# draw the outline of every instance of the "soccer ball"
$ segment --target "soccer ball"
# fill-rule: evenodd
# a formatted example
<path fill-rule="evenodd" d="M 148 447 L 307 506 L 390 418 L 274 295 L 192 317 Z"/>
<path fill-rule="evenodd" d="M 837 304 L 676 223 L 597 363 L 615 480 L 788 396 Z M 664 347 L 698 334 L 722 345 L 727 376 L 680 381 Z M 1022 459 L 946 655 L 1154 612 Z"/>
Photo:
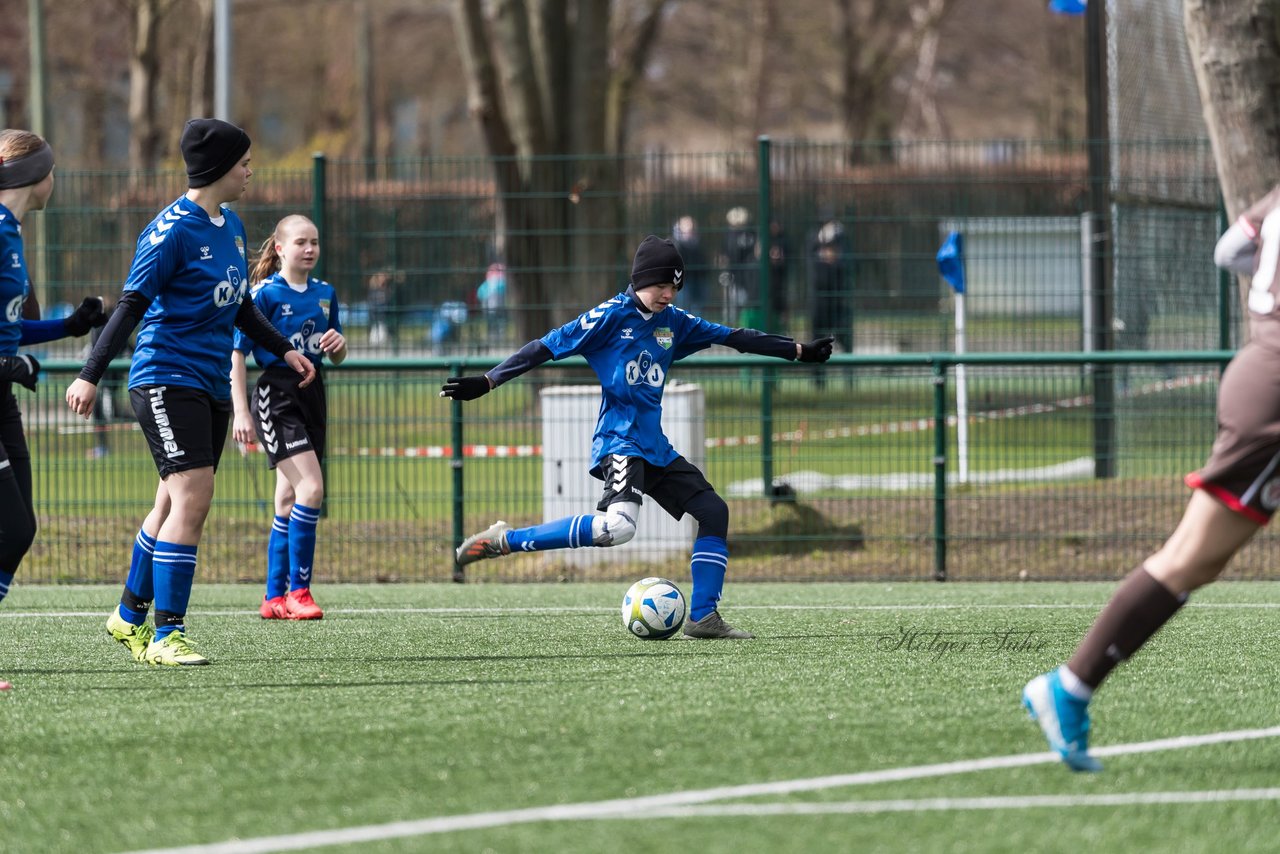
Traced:
<path fill-rule="evenodd" d="M 660 577 L 647 577 L 633 584 L 624 595 L 621 610 L 623 624 L 633 635 L 646 640 L 660 640 L 668 638 L 680 630 L 686 616 L 686 603 L 683 595 L 673 582 Z"/>

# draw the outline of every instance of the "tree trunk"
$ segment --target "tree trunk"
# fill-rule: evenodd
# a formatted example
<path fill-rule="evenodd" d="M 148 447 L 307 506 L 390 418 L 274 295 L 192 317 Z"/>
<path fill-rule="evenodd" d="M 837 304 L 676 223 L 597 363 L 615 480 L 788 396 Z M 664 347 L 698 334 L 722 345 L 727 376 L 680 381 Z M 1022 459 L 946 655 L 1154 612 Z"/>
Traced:
<path fill-rule="evenodd" d="M 1231 220 L 1280 181 L 1280 36 L 1280 3 L 1275 0 L 1184 0 L 1185 25 L 1225 203 Z"/>
<path fill-rule="evenodd" d="M 875 0 L 871 2 L 852 0 L 836 0 L 837 30 L 842 56 L 840 103 L 844 130 L 850 145 L 850 162 L 878 162 L 887 158 L 891 150 L 879 145 L 867 145 L 891 141 L 904 113 L 898 107 L 892 87 L 893 80 L 910 58 L 918 56 L 922 42 L 929 33 L 934 32 L 955 0 L 921 0 L 908 4 L 895 0 Z"/>
<path fill-rule="evenodd" d="M 478 122 L 492 160 L 504 233 L 494 238 L 506 251 L 509 301 L 517 307 L 517 327 L 523 337 L 534 338 L 616 293 L 613 272 L 622 255 L 622 161 L 615 156 L 624 145 L 626 99 L 655 37 L 665 0 L 648 0 L 641 8 L 633 40 L 619 47 L 613 40 L 609 0 L 492 0 L 455 0 L 455 24 L 467 79 L 469 108 Z M 549 155 L 580 155 L 557 160 Z"/>
<path fill-rule="evenodd" d="M 160 136 L 157 119 L 156 96 L 159 73 L 158 33 L 160 21 L 169 4 L 164 0 L 133 0 L 132 9 L 133 33 L 129 64 L 130 78 L 129 116 L 131 128 L 129 148 L 129 168 L 135 173 L 156 168 Z"/>
<path fill-rule="evenodd" d="M 189 113 L 191 117 L 204 117 L 213 115 L 214 85 L 214 7 L 213 0 L 196 0 L 198 21 L 192 52 L 192 71 Z"/>

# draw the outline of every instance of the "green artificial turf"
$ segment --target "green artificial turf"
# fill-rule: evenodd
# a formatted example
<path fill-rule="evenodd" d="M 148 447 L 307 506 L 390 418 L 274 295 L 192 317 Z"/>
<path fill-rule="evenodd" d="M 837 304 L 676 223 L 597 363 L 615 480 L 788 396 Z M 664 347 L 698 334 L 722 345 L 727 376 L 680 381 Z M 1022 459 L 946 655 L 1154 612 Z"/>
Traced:
<path fill-rule="evenodd" d="M 0 678 L 15 685 L 0 695 L 0 850 L 93 852 L 162 848 L 790 780 L 1044 751 L 1044 742 L 1017 703 L 1023 682 L 1066 658 L 1113 587 L 1107 584 L 739 584 L 729 583 L 722 614 L 760 636 L 751 642 L 640 641 L 624 633 L 617 608 L 626 584 L 520 585 L 334 585 L 315 588 L 327 618 L 317 623 L 267 623 L 257 618 L 257 587 L 196 584 L 189 634 L 214 663 L 206 668 L 156 669 L 136 664 L 102 629 L 117 588 L 17 585 L 0 608 Z M 669 816 L 638 808 L 630 817 L 524 822 L 334 846 L 334 851 L 955 851 L 1096 850 L 1274 851 L 1277 800 L 1138 806 L 1076 805 L 1024 808 L 775 815 L 750 810 L 779 804 L 1274 788 L 1280 776 L 1280 736 L 1241 742 L 1111 757 L 1100 775 L 1074 775 L 1057 763 L 710 801 L 746 814 Z M 1280 725 L 1280 694 L 1275 669 L 1280 583 L 1242 582 L 1209 587 L 1107 684 L 1093 705 L 1095 746 Z"/>

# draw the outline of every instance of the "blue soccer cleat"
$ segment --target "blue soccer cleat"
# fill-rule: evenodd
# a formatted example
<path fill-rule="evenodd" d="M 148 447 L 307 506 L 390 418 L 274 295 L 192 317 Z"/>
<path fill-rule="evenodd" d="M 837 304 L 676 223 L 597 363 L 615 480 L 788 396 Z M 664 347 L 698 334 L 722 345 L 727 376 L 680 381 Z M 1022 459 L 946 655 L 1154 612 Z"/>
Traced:
<path fill-rule="evenodd" d="M 1073 771 L 1096 772 L 1101 770 L 1101 763 L 1087 754 L 1089 725 L 1088 702 L 1072 696 L 1063 687 L 1059 673 L 1055 670 L 1036 677 L 1025 686 L 1022 697 L 1023 704 L 1033 720 L 1038 723 L 1050 746 Z"/>

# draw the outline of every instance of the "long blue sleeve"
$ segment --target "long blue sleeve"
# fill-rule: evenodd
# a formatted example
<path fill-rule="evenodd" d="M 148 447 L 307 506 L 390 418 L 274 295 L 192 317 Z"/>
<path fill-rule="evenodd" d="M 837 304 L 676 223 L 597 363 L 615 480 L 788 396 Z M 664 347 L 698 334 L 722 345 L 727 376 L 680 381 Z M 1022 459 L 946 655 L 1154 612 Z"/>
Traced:
<path fill-rule="evenodd" d="M 38 320 L 23 319 L 20 342 L 20 346 L 34 344 L 38 344 L 61 339 L 68 336 L 65 327 L 64 319 Z"/>

